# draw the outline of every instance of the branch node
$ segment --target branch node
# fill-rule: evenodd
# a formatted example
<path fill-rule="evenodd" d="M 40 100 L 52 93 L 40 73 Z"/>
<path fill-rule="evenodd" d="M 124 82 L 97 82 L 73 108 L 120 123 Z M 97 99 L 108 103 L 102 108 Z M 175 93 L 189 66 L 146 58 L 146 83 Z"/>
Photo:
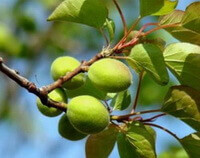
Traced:
<path fill-rule="evenodd" d="M 88 72 L 89 70 L 89 66 L 81 66 L 82 71 L 84 72 Z"/>

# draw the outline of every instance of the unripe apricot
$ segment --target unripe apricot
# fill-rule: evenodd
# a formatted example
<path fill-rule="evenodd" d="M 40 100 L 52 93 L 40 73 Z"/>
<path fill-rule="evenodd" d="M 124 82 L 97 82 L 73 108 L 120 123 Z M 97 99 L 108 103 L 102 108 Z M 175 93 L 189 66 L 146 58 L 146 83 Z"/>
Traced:
<path fill-rule="evenodd" d="M 62 56 L 64 57 L 59 57 L 53 61 L 52 65 L 51 66 L 51 74 L 53 79 L 56 80 L 77 68 L 80 64 L 80 62 L 74 58 L 72 57 L 66 56 Z M 67 89 L 75 89 L 83 85 L 85 81 L 83 73 L 81 73 L 75 76 L 70 80 L 63 84 L 63 87 Z"/>
<path fill-rule="evenodd" d="M 74 98 L 69 102 L 68 106 L 67 115 L 71 123 L 74 127 L 76 129 L 81 132 L 86 134 L 90 134 L 97 133 L 103 130 L 108 126 L 110 118 L 107 110 L 103 104 L 97 99 L 91 96 L 85 95 L 81 96 L 79 96 Z"/>
<path fill-rule="evenodd" d="M 107 59 L 102 59 L 92 64 L 88 72 L 88 75 L 93 84 L 98 88 L 103 91 L 112 93 L 119 92 L 125 90 L 131 85 L 132 81 L 132 77 L 131 73 L 129 69 L 126 65 L 119 61 L 118 60 L 106 58 Z"/>
<path fill-rule="evenodd" d="M 52 107 L 47 107 L 47 106 L 42 104 L 39 98 L 37 98 L 37 106 L 40 112 L 46 116 L 53 117 L 57 116 L 62 113 L 62 111 L 56 108 Z M 67 97 L 64 91 L 65 90 L 63 90 L 59 88 L 58 88 L 54 90 L 48 94 L 49 98 L 55 101 L 60 102 L 65 102 L 66 104 L 67 100 Z"/>
<path fill-rule="evenodd" d="M 93 85 L 88 77 L 87 77 L 84 85 L 76 89 L 72 90 L 68 90 L 66 91 L 67 95 L 69 98 L 73 98 L 77 96 L 83 95 L 87 95 L 92 96 L 96 98 L 101 100 L 105 100 L 106 96 L 107 93 L 103 91 L 100 90 Z"/>
<path fill-rule="evenodd" d="M 60 118 L 58 126 L 58 131 L 61 136 L 67 139 L 74 141 L 82 139 L 86 137 L 88 135 L 79 132 L 72 126 L 67 116 L 65 115 L 64 115 Z"/>

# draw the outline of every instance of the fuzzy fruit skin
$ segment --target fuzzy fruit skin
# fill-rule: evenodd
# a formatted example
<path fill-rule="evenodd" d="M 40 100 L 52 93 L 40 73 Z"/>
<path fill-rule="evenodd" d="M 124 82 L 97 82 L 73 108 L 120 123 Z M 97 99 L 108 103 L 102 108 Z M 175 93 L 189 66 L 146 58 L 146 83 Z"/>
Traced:
<path fill-rule="evenodd" d="M 53 107 L 47 107 L 47 106 L 42 104 L 39 98 L 37 98 L 37 106 L 40 112 L 46 116 L 50 117 L 54 117 L 59 115 L 63 112 L 62 111 Z M 49 98 L 50 98 L 55 101 L 59 102 L 63 102 L 67 103 L 67 97 L 64 91 L 65 90 L 63 90 L 59 88 L 58 88 L 54 90 L 48 94 Z"/>
<path fill-rule="evenodd" d="M 61 77 L 66 75 L 66 73 L 70 72 L 77 68 L 80 64 L 80 62 L 74 58 L 72 57 L 66 56 L 62 56 L 64 57 L 59 57 L 53 61 L 52 65 L 51 66 L 51 74 L 53 79 L 56 80 Z M 75 76 L 70 80 L 63 84 L 63 87 L 67 89 L 75 89 L 83 85 L 85 81 L 83 72 L 79 74 Z"/>
<path fill-rule="evenodd" d="M 119 61 L 118 60 L 106 58 L 107 59 L 102 59 L 92 64 L 88 72 L 88 75 L 93 84 L 98 88 L 103 91 L 111 93 L 119 92 L 125 90 L 131 85 L 132 81 L 132 77 L 131 73 L 129 69 L 126 65 Z"/>
<path fill-rule="evenodd" d="M 92 134 L 97 133 L 103 130 L 108 126 L 110 119 L 109 113 L 108 112 L 104 105 L 97 99 L 91 96 L 85 95 L 81 96 L 79 96 L 74 98 L 69 102 L 68 106 L 67 115 L 71 123 L 74 127 L 74 128 L 83 133 L 88 134 Z"/>
<path fill-rule="evenodd" d="M 60 119 L 58 125 L 58 131 L 61 136 L 69 140 L 74 141 L 80 140 L 86 137 L 88 135 L 79 132 L 72 126 L 67 116 L 64 114 Z"/>

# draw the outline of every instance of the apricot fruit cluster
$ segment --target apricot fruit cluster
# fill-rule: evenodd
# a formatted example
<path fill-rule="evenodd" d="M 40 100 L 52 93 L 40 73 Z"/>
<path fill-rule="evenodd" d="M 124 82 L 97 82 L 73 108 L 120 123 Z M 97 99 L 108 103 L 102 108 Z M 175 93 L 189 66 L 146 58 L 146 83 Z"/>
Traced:
<path fill-rule="evenodd" d="M 123 63 L 117 60 L 108 58 L 104 58 L 93 63 L 89 68 L 87 75 L 80 73 L 76 75 L 70 80 L 64 83 L 61 88 L 57 88 L 48 94 L 49 98 L 57 102 L 62 102 L 66 103 L 67 107 L 67 111 L 61 117 L 58 124 L 58 131 L 61 136 L 66 139 L 74 141 L 79 140 L 84 138 L 88 135 L 101 132 L 108 126 L 110 121 L 110 117 L 109 112 L 105 106 L 102 101 L 112 97 L 117 93 L 125 90 L 129 88 L 132 83 L 132 76 L 130 71 L 128 67 Z M 59 57 L 53 61 L 50 72 L 53 79 L 54 80 L 62 79 L 62 77 L 73 71 L 80 66 L 80 62 L 74 58 L 67 56 L 62 56 L 64 57 Z M 40 112 L 46 116 L 50 117 L 54 117 L 60 115 L 62 111 L 53 107 L 49 107 L 45 105 L 44 106 L 38 98 L 37 101 L 37 106 Z M 68 97 L 70 100 L 68 104 Z"/>

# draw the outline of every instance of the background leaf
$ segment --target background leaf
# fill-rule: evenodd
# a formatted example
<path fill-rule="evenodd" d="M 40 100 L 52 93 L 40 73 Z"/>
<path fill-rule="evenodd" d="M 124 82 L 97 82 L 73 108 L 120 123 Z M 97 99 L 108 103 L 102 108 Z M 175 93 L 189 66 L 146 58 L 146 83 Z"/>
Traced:
<path fill-rule="evenodd" d="M 142 17 L 150 15 L 164 15 L 169 13 L 175 9 L 178 3 L 178 0 L 173 1 L 167 0 L 140 0 L 140 14 Z"/>
<path fill-rule="evenodd" d="M 167 94 L 162 108 L 162 111 L 167 113 L 171 115 L 180 119 L 192 127 L 196 130 L 200 131 L 200 92 L 192 88 L 185 86 L 172 86 Z"/>
<path fill-rule="evenodd" d="M 111 152 L 113 148 L 116 141 L 118 130 L 114 127 L 116 126 L 110 125 L 107 129 L 97 134 L 90 135 L 88 139 L 87 138 L 86 147 L 86 157 L 89 158 L 107 158 Z"/>
<path fill-rule="evenodd" d="M 119 92 L 112 100 L 111 105 L 113 108 L 113 110 L 123 110 L 125 109 L 130 105 L 131 101 L 131 95 L 129 91 L 130 90 L 126 90 L 126 91 Z"/>
<path fill-rule="evenodd" d="M 159 158 L 189 158 L 189 157 L 184 149 L 179 147 L 171 147 L 170 149 L 162 153 L 157 157 Z"/>
<path fill-rule="evenodd" d="M 108 11 L 106 7 L 102 1 L 100 0 L 65 0 L 59 5 L 49 17 L 48 20 L 51 21 L 57 20 L 73 22 L 85 24 L 96 28 L 100 28 L 105 22 L 108 15 Z"/>
<path fill-rule="evenodd" d="M 191 134 L 187 136 L 180 140 L 180 142 L 190 157 L 191 158 L 199 158 L 200 156 L 200 151 L 199 153 L 200 145 L 200 132 L 196 132 L 196 133 Z"/>
<path fill-rule="evenodd" d="M 129 56 L 131 58 L 136 62 L 136 64 L 143 68 L 146 72 L 150 74 L 151 76 L 158 84 L 165 85 L 168 83 L 169 79 L 168 73 L 166 67 L 164 60 L 164 58 L 162 52 L 158 46 L 151 44 L 139 44 L 134 47 L 133 47 Z"/>
<path fill-rule="evenodd" d="M 168 45 L 164 51 L 164 55 L 165 61 L 167 66 L 171 71 L 177 78 L 181 84 L 189 86 L 195 89 L 200 90 L 200 46 L 195 45 L 187 43 L 176 43 Z"/>
<path fill-rule="evenodd" d="M 172 36 L 180 41 L 185 42 L 187 42 L 195 44 L 200 45 L 200 33 L 194 31 L 188 28 L 186 28 L 180 24 L 179 26 L 169 28 L 165 28 L 165 30 L 169 32 Z M 180 10 L 176 10 L 171 13 L 167 15 L 161 17 L 160 20 L 159 19 L 161 25 L 163 25 L 179 23 L 181 22 L 183 17 L 185 13 L 185 12 Z"/>

